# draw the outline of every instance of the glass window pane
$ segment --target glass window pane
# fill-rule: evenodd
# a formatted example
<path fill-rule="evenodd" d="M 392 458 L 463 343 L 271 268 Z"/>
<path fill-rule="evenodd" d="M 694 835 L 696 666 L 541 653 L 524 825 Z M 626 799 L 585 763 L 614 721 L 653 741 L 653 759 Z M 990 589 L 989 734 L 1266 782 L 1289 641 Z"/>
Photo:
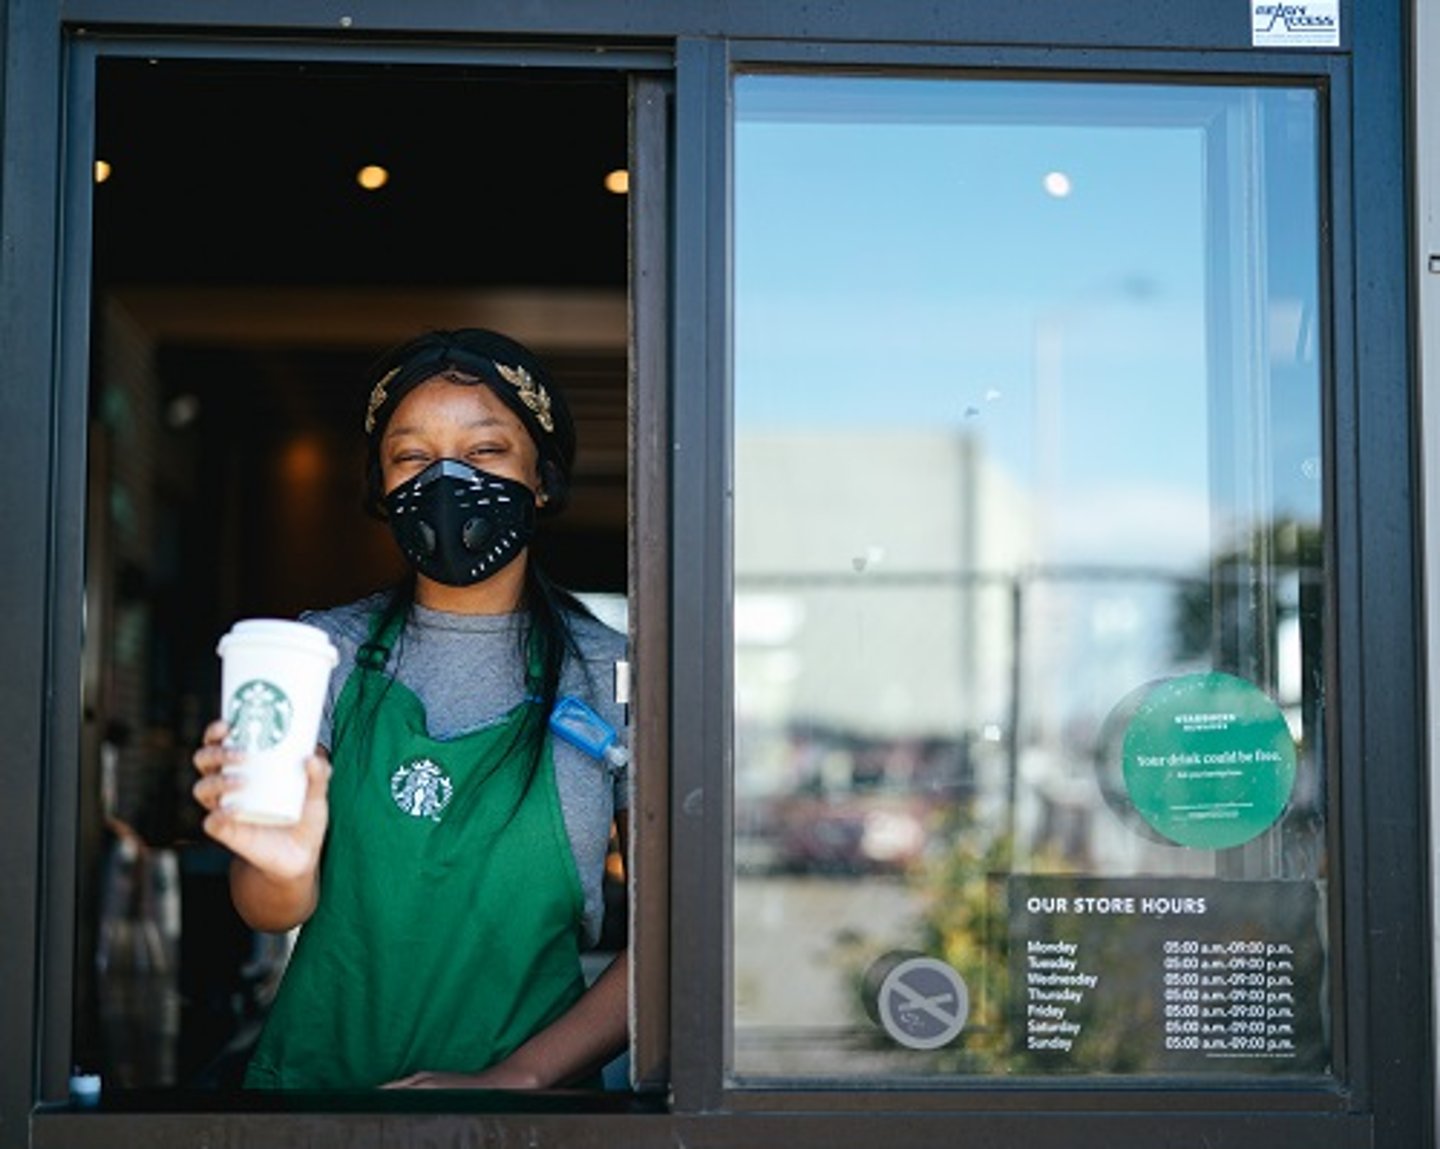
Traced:
<path fill-rule="evenodd" d="M 1326 900 L 1317 99 L 1310 89 L 745 74 L 735 80 L 735 833 L 732 1072 L 738 1081 L 1084 1074 L 1318 1075 L 1331 1068 Z"/>

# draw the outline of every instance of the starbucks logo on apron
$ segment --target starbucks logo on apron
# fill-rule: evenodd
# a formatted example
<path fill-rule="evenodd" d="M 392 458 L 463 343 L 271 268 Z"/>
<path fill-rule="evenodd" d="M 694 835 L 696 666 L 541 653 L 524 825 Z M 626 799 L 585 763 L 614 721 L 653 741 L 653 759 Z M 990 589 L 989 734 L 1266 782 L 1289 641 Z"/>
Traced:
<path fill-rule="evenodd" d="M 292 703 L 280 688 L 266 680 L 251 680 L 238 687 L 231 696 L 231 704 L 226 719 L 230 727 L 228 742 L 232 747 L 251 752 L 265 751 L 279 744 L 289 731 L 293 710 Z"/>
<path fill-rule="evenodd" d="M 453 783 L 440 765 L 428 759 L 422 758 L 401 765 L 391 774 L 390 787 L 393 800 L 402 811 L 413 817 L 439 821 L 440 813 L 448 805 L 453 793 Z"/>

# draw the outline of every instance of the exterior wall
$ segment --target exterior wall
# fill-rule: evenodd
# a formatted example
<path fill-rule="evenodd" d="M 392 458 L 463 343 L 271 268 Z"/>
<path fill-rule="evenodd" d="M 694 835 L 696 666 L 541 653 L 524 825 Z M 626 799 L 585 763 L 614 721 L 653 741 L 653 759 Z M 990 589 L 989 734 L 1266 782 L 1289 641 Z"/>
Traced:
<path fill-rule="evenodd" d="M 1440 791 L 1440 643 L 1440 145 L 1440 7 L 1429 0 L 1416 0 L 1414 10 L 1414 170 L 1416 174 L 1416 275 L 1419 310 L 1419 387 L 1422 418 L 1419 431 L 1424 472 L 1425 594 L 1428 677 L 1431 883 L 1432 909 L 1431 954 L 1440 952 Z M 1436 980 L 1435 1003 L 1440 1011 L 1440 968 L 1431 968 Z M 1434 1095 L 1440 1107 L 1440 1079 L 1438 1075 Z M 1437 1109 L 1437 1134 L 1440 1138 L 1440 1113 Z"/>

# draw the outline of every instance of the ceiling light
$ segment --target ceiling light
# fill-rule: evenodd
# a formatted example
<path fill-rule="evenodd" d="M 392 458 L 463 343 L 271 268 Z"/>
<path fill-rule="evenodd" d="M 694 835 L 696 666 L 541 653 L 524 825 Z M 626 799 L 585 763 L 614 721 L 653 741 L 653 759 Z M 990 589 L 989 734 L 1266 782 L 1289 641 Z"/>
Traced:
<path fill-rule="evenodd" d="M 629 188 L 629 177 L 628 170 L 621 168 L 609 172 L 604 179 L 604 185 L 607 191 L 619 195 L 627 195 Z"/>
<path fill-rule="evenodd" d="M 106 161 L 102 159 L 97 159 L 94 164 L 94 179 L 97 184 L 103 183 L 110 178 L 112 171 L 111 165 Z"/>
<path fill-rule="evenodd" d="M 1043 185 L 1046 193 L 1055 198 L 1064 198 L 1070 195 L 1072 190 L 1072 183 L 1070 178 L 1066 173 L 1059 171 L 1051 171 L 1044 176 Z"/>
<path fill-rule="evenodd" d="M 356 173 L 356 181 L 363 188 L 368 191 L 378 190 L 388 183 L 389 173 L 387 169 L 381 166 L 372 164 L 363 167 Z"/>
<path fill-rule="evenodd" d="M 171 429 L 180 430 L 193 424 L 198 418 L 201 412 L 200 400 L 195 394 L 186 392 L 173 397 L 165 406 L 165 421 Z"/>

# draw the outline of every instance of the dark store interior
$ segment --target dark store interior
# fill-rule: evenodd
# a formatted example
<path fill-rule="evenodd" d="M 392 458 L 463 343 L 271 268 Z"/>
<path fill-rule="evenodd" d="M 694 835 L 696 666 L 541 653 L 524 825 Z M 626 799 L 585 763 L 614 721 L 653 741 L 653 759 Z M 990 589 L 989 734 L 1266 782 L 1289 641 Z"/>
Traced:
<path fill-rule="evenodd" d="M 190 795 L 190 755 L 219 689 L 215 639 L 239 616 L 289 617 L 377 590 L 400 572 L 387 530 L 362 512 L 364 371 L 378 353 L 427 327 L 492 326 L 517 336 L 540 352 L 573 405 L 580 439 L 571 507 L 535 541 L 536 553 L 556 580 L 576 590 L 623 597 L 626 587 L 627 200 L 603 182 L 627 163 L 627 87 L 622 76 L 556 71 L 307 67 L 134 59 L 105 61 L 99 73 L 93 223 L 93 324 L 87 528 L 85 711 L 75 1050 L 77 1065 L 103 1075 L 108 1088 L 216 1088 L 233 1084 L 284 960 L 282 941 L 249 933 L 228 906 L 224 853 L 204 840 Z M 361 186 L 365 166 L 384 168 L 382 187 Z"/>

